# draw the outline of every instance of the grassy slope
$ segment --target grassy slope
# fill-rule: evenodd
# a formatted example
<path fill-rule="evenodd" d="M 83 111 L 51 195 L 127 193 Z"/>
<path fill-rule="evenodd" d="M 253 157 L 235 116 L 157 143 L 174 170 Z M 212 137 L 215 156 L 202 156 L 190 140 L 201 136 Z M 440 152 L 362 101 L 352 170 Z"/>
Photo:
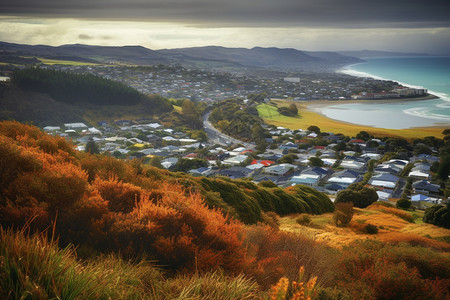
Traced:
<path fill-rule="evenodd" d="M 281 115 L 277 112 L 276 107 L 266 104 L 261 104 L 257 107 L 259 115 L 263 118 L 266 123 L 293 129 L 305 129 L 312 125 L 318 126 L 322 131 L 326 132 L 341 133 L 350 136 L 354 136 L 359 132 L 363 130 L 366 131 L 375 136 L 397 136 L 409 139 L 414 138 L 422 138 L 428 136 L 442 137 L 443 128 L 429 127 L 410 129 L 389 129 L 377 128 L 347 123 L 334 120 L 312 111 L 307 108 L 307 103 L 291 102 L 283 100 L 275 100 L 278 106 L 287 106 L 291 103 L 295 103 L 299 110 L 299 116 L 291 117 Z"/>
<path fill-rule="evenodd" d="M 50 59 L 38 57 L 37 59 L 43 63 L 43 64 L 50 65 L 56 65 L 54 64 L 63 65 L 81 66 L 92 65 L 101 65 L 97 63 L 88 62 L 72 61 L 66 60 L 62 60 Z"/>
<path fill-rule="evenodd" d="M 403 242 L 420 245 L 450 253 L 450 243 L 439 241 L 450 237 L 450 230 L 432 225 L 419 222 L 423 213 L 419 211 L 409 213 L 417 215 L 416 223 L 410 223 L 392 214 L 383 212 L 381 208 L 377 206 L 371 206 L 365 209 L 357 209 L 349 227 L 336 227 L 333 223 L 333 214 L 324 214 L 316 216 L 311 216 L 312 222 L 309 226 L 304 226 L 297 224 L 296 219 L 297 215 L 294 215 L 281 218 L 280 223 L 280 229 L 291 232 L 300 233 L 313 238 L 317 241 L 321 241 L 333 247 L 339 248 L 357 240 L 375 239 L 380 241 L 396 243 Z M 364 227 L 368 224 L 375 225 L 380 228 L 378 233 L 373 235 L 364 233 Z"/>

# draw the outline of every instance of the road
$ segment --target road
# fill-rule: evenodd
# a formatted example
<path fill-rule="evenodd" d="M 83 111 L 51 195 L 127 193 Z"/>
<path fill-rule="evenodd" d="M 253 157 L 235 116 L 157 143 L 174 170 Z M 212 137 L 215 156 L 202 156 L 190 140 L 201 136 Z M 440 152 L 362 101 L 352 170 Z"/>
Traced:
<path fill-rule="evenodd" d="M 251 143 L 249 143 L 236 139 L 221 132 L 214 127 L 208 120 L 211 111 L 209 111 L 203 115 L 203 127 L 207 135 L 210 142 L 214 144 L 219 144 L 225 146 L 229 146 L 233 144 L 240 144 L 244 147 L 248 149 L 254 149 L 255 145 Z"/>

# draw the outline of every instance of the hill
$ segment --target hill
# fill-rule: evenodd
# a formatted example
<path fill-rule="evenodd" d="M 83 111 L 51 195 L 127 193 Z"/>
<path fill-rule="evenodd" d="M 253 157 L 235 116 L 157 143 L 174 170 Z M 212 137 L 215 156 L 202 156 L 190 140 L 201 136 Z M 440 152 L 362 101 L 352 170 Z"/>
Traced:
<path fill-rule="evenodd" d="M 361 62 L 360 58 L 350 57 L 334 52 L 307 52 L 294 49 L 268 48 L 255 47 L 251 49 L 241 48 L 230 48 L 213 46 L 175 49 L 152 50 L 139 46 L 132 46 L 114 47 L 82 45 L 78 44 L 55 47 L 42 45 L 24 45 L 0 42 L 0 62 L 10 62 L 14 57 L 16 61 L 31 56 L 53 59 L 63 58 L 66 60 L 100 62 L 106 63 L 111 62 L 145 65 L 168 64 L 181 64 L 188 67 L 215 68 L 233 69 L 240 70 L 254 69 L 308 71 L 333 71 L 347 64 Z"/>
<path fill-rule="evenodd" d="M 292 281 L 303 282 L 314 299 L 447 299 L 450 294 L 450 260 L 448 256 L 448 231 L 436 233 L 439 228 L 427 224 L 426 236 L 415 238 L 420 229 L 409 228 L 408 232 L 413 238 L 367 239 L 371 235 L 358 229 L 370 222 L 381 230 L 395 232 L 399 226 L 406 227 L 406 223 L 397 217 L 406 212 L 387 210 L 382 217 L 374 217 L 380 209 L 372 206 L 362 211 L 350 228 L 360 236 L 343 247 L 332 247 L 307 236 L 300 230 L 294 234 L 277 229 L 279 221 L 283 230 L 285 217 L 280 220 L 278 216 L 299 212 L 318 214 L 335 210 L 328 197 L 307 187 L 281 189 L 269 183 L 256 185 L 248 181 L 237 181 L 221 178 L 195 178 L 183 173 L 173 173 L 144 165 L 138 161 L 122 161 L 110 157 L 77 152 L 70 143 L 59 137 L 51 137 L 33 126 L 12 122 L 1 122 L 0 128 L 0 256 L 4 263 L 0 264 L 0 298 L 58 298 L 171 299 L 175 298 L 230 299 L 263 299 L 295 287 Z M 311 216 L 314 224 L 329 215 Z M 333 227 L 330 231 L 339 236 L 342 228 Z"/>
<path fill-rule="evenodd" d="M 0 119 L 6 120 L 11 119 L 23 122 L 30 121 L 37 125 L 60 124 L 70 122 L 84 121 L 88 123 L 98 120 L 107 119 L 118 119 L 130 116 L 143 118 L 171 111 L 173 106 L 164 98 L 156 95 L 147 96 L 130 87 L 118 82 L 89 74 L 79 74 L 36 68 L 29 68 L 21 70 L 15 70 L 12 77 L 12 83 L 0 83 Z"/>

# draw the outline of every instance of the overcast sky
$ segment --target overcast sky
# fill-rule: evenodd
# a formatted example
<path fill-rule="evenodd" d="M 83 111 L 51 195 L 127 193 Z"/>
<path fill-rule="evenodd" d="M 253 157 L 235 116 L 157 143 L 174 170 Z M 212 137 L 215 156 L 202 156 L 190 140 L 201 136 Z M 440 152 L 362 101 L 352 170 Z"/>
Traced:
<path fill-rule="evenodd" d="M 450 54 L 450 0 L 370 0 L 177 0 L 0 0 L 0 40 L 8 42 L 57 45 L 79 43 L 97 45 L 142 45 L 152 49 L 215 45 L 234 47 L 290 47 L 303 50 L 357 50 L 366 49 L 411 52 L 425 52 L 435 54 Z"/>

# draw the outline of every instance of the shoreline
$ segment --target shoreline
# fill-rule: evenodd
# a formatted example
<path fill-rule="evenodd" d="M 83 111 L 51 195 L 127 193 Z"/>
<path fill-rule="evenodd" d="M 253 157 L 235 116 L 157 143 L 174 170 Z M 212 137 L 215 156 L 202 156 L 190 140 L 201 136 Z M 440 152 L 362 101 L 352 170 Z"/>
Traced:
<path fill-rule="evenodd" d="M 325 108 L 336 105 L 351 104 L 367 104 L 370 100 L 340 100 L 336 101 L 324 100 L 317 100 L 313 102 L 304 101 L 300 102 L 293 102 L 299 104 L 305 109 L 313 113 L 320 115 L 321 117 L 337 123 L 340 123 L 348 125 L 359 126 L 375 129 L 386 130 L 403 130 L 426 129 L 444 129 L 449 128 L 450 125 L 440 125 L 424 126 L 412 127 L 400 129 L 394 129 L 379 127 L 368 125 L 350 122 L 332 118 L 324 114 L 322 111 Z M 406 102 L 406 101 L 395 99 L 390 100 L 386 99 L 382 100 L 374 100 L 378 103 L 384 104 L 387 103 L 395 103 Z M 435 98 L 431 98 L 427 99 L 416 99 L 413 101 L 423 101 L 437 99 Z"/>
<path fill-rule="evenodd" d="M 331 105 L 330 101 L 316 101 L 312 102 L 304 101 L 291 101 L 284 99 L 272 100 L 279 106 L 287 106 L 292 103 L 297 104 L 300 116 L 294 117 L 290 117 L 282 115 L 278 115 L 274 112 L 268 116 L 263 116 L 264 121 L 268 124 L 289 128 L 293 130 L 300 129 L 305 129 L 311 125 L 315 125 L 325 132 L 341 133 L 350 136 L 356 136 L 357 133 L 364 130 L 377 137 L 401 137 L 406 139 L 423 138 L 427 136 L 433 136 L 441 138 L 443 130 L 449 128 L 449 125 L 425 126 L 406 129 L 389 129 L 365 125 L 357 124 L 330 118 L 313 109 L 314 104 L 319 111 L 320 106 L 325 107 Z M 357 100 L 348 100 L 355 104 Z M 267 108 L 263 108 L 263 115 L 267 110 Z"/>

